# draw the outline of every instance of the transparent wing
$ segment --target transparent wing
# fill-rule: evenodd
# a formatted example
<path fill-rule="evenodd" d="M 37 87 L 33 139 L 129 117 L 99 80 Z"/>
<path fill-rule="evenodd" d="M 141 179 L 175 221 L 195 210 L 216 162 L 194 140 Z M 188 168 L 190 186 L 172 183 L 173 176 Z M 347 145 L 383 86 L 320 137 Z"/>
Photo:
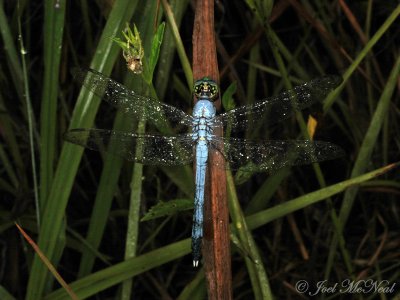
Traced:
<path fill-rule="evenodd" d="M 254 142 L 242 139 L 215 137 L 212 141 L 212 147 L 221 152 L 229 164 L 228 168 L 237 169 L 243 166 L 245 171 L 250 171 L 255 172 L 276 170 L 286 166 L 301 165 L 333 159 L 344 155 L 343 150 L 338 146 L 329 142 L 302 140 L 287 140 L 283 141 L 277 140 L 271 140 L 258 142 Z"/>
<path fill-rule="evenodd" d="M 111 130 L 95 129 L 80 129 L 73 129 L 65 133 L 64 138 L 67 141 L 87 148 L 92 150 L 101 151 L 105 151 L 122 157 L 128 160 L 150 165 L 162 165 L 166 166 L 177 165 L 183 165 L 188 164 L 193 161 L 193 142 L 190 134 L 184 134 L 170 137 L 158 135 L 138 135 L 133 133 L 119 132 Z"/>
<path fill-rule="evenodd" d="M 77 68 L 73 70 L 73 74 L 76 80 L 92 92 L 115 107 L 133 115 L 139 118 L 143 116 L 144 117 L 158 127 L 163 127 L 169 124 L 173 126 L 181 124 L 187 126 L 191 126 L 192 122 L 192 117 L 181 110 L 177 108 L 160 102 L 152 98 L 140 95 L 128 89 L 121 84 L 113 80 L 94 70 L 90 69 L 85 70 Z"/>
<path fill-rule="evenodd" d="M 315 102 L 323 100 L 333 89 L 340 85 L 343 79 L 339 76 L 330 75 L 316 79 L 275 96 L 257 102 L 251 105 L 243 106 L 237 108 L 224 113 L 216 117 L 216 121 L 222 122 L 224 126 L 230 124 L 232 130 L 251 128 L 255 123 L 272 124 L 287 118 L 295 111 L 301 110 L 309 106 Z"/>

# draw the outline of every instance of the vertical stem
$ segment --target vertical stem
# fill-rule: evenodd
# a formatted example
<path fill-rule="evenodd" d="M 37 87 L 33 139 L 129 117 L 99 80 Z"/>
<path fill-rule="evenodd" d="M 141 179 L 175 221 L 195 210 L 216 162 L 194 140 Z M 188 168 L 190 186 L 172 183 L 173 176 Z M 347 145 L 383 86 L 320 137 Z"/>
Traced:
<path fill-rule="evenodd" d="M 129 208 L 127 232 L 125 250 L 125 260 L 136 256 L 138 241 L 139 228 L 140 200 L 141 202 L 142 188 L 143 166 L 141 163 L 135 163 L 131 182 L 131 191 Z M 122 284 L 121 300 L 128 300 L 131 298 L 133 278 L 125 280 Z M 143 117 L 139 122 L 137 132 L 139 134 L 143 134 L 145 131 L 145 121 Z M 142 144 L 139 143 L 136 148 L 136 155 L 141 158 L 142 152 Z"/>
<path fill-rule="evenodd" d="M 224 164 L 224 159 L 221 153 L 210 150 L 205 192 L 204 223 L 204 231 L 203 248 L 205 272 L 209 299 L 232 299 L 229 229 L 229 219 L 226 192 L 226 176 L 225 171 L 222 167 L 215 168 L 216 164 L 220 166 Z M 214 0 L 196 0 L 195 15 L 193 38 L 193 69 L 194 79 L 196 80 L 206 76 L 219 83 L 219 75 L 216 50 L 214 27 Z M 220 100 L 216 100 L 214 104 L 219 111 L 221 105 Z M 214 131 L 214 135 L 222 135 L 222 128 Z"/>

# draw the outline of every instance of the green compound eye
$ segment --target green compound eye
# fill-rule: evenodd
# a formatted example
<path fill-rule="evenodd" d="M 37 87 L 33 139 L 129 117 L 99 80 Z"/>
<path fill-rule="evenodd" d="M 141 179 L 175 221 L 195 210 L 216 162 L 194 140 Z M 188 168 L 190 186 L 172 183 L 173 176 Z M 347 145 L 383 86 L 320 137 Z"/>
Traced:
<path fill-rule="evenodd" d="M 219 92 L 219 89 L 217 84 L 212 80 L 207 77 L 205 77 L 201 79 L 196 81 L 194 85 L 194 93 L 197 98 L 202 98 L 206 97 L 211 99 L 209 100 L 215 100 Z"/>

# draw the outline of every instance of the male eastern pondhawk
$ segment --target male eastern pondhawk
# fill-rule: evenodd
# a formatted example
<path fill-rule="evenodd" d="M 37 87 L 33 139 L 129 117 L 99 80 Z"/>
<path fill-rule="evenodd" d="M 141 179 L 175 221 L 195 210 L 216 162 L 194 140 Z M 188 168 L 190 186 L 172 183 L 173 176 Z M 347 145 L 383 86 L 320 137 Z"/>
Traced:
<path fill-rule="evenodd" d="M 68 141 L 96 151 L 106 150 L 132 161 L 150 165 L 184 165 L 196 161 L 195 192 L 192 237 L 193 264 L 197 267 L 201 254 L 201 245 L 203 234 L 203 215 L 204 191 L 208 154 L 210 150 L 219 151 L 225 158 L 228 168 L 236 169 L 240 167 L 252 172 L 276 170 L 285 166 L 307 164 L 335 158 L 344 154 L 341 148 L 328 142 L 303 140 L 285 141 L 270 140 L 258 142 L 245 139 L 220 137 L 213 134 L 215 127 L 228 126 L 230 131 L 250 129 L 261 122 L 271 124 L 287 118 L 295 111 L 300 110 L 323 98 L 341 83 L 341 76 L 327 76 L 316 79 L 275 96 L 216 115 L 216 110 L 213 104 L 219 93 L 218 85 L 206 77 L 194 83 L 194 94 L 198 100 L 194 106 L 192 116 L 175 107 L 159 102 L 154 99 L 140 95 L 94 70 L 77 70 L 75 76 L 92 92 L 119 109 L 132 114 L 138 119 L 153 123 L 157 128 L 165 128 L 171 126 L 184 125 L 192 128 L 190 133 L 169 136 L 158 134 L 139 134 L 99 129 L 71 129 L 63 137 Z M 109 144 L 114 146 L 107 149 Z"/>

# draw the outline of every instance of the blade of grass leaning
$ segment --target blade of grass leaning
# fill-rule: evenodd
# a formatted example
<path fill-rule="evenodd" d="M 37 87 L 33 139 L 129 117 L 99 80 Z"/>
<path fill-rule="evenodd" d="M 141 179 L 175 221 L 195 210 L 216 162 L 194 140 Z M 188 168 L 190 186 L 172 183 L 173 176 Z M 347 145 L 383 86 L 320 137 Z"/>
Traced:
<path fill-rule="evenodd" d="M 233 230 L 237 235 L 241 244 L 244 248 L 249 250 L 249 256 L 245 257 L 246 264 L 250 277 L 254 299 L 273 299 L 266 271 L 263 264 L 261 262 L 262 260 L 252 235 L 246 223 L 244 215 L 239 203 L 234 185 L 234 183 L 231 172 L 227 172 L 227 188 L 230 210 L 233 226 Z M 252 263 L 254 259 L 256 263 Z"/>
<path fill-rule="evenodd" d="M 79 298 L 83 299 L 101 292 L 110 287 L 120 283 L 125 280 L 148 271 L 167 262 L 172 261 L 189 253 L 190 253 L 190 238 L 180 241 L 158 249 L 127 260 L 89 275 L 83 278 L 69 284 Z M 47 295 L 43 299 L 50 300 L 54 300 L 69 299 L 64 289 L 59 289 Z"/>
<path fill-rule="evenodd" d="M 390 102 L 394 92 L 400 72 L 400 56 L 399 56 L 393 68 L 380 98 L 374 114 L 371 120 L 370 125 L 366 133 L 355 163 L 351 173 L 351 178 L 358 176 L 366 170 L 370 162 L 372 153 L 377 141 L 377 139 L 387 115 Z M 358 188 L 354 187 L 346 191 L 339 215 L 340 229 L 343 230 L 344 228 L 358 192 Z M 334 256 L 336 252 L 336 247 L 339 240 L 337 233 L 333 239 L 330 249 L 325 277 L 327 279 L 333 264 Z"/>
<path fill-rule="evenodd" d="M 21 233 L 28 242 L 33 248 L 37 254 L 46 266 L 71 298 L 77 300 L 78 298 L 73 291 L 68 285 L 57 271 L 50 261 L 44 254 L 31 238 L 29 236 L 16 222 L 15 224 L 16 226 Z"/>
<path fill-rule="evenodd" d="M 61 224 L 74 179 L 76 174 L 83 151 L 80 147 L 66 143 L 64 143 L 61 152 L 60 157 L 52 183 L 47 203 L 43 211 L 43 216 L 42 225 L 39 236 L 38 245 L 49 259 L 52 260 L 56 245 L 57 237 L 61 228 Z M 136 1 L 122 0 L 116 0 L 109 16 L 93 58 L 91 63 L 91 67 L 109 74 L 117 56 L 119 49 L 111 43 L 110 38 L 116 35 L 123 27 L 126 21 L 128 21 L 132 15 L 137 3 Z M 71 121 L 70 128 L 89 127 L 93 124 L 94 119 L 99 103 L 99 99 L 87 91 L 82 91 L 78 99 Z M 27 300 L 41 299 L 48 274 L 47 270 L 42 264 L 38 256 L 35 256 L 30 274 L 26 296 Z"/>
<path fill-rule="evenodd" d="M 257 213 L 247 217 L 246 221 L 249 228 L 254 229 L 266 224 L 271 221 L 287 215 L 301 209 L 330 197 L 334 195 L 345 191 L 350 188 L 352 188 L 365 182 L 382 175 L 396 168 L 400 167 L 400 163 L 397 162 L 351 179 L 344 181 L 338 183 L 318 190 L 299 197 L 266 210 Z"/>
<path fill-rule="evenodd" d="M 5 300 L 16 300 L 16 298 L 15 298 L 2 286 L 0 286 L 0 299 Z"/>

